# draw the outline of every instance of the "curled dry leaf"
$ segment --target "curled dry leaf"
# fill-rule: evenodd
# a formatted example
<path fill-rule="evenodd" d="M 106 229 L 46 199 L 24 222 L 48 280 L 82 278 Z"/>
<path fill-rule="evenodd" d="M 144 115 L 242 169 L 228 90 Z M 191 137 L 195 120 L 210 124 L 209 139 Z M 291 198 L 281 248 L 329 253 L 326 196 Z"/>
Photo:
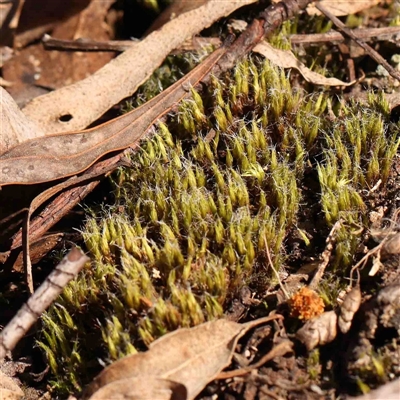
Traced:
<path fill-rule="evenodd" d="M 309 351 L 313 349 L 319 345 L 324 345 L 334 340 L 337 334 L 337 315 L 335 311 L 331 311 L 321 314 L 320 316 L 306 322 L 304 326 L 297 331 L 296 336 L 297 339 L 304 344 Z"/>
<path fill-rule="evenodd" d="M 382 0 L 338 0 L 334 1 L 330 0 L 321 0 L 319 3 L 323 5 L 327 9 L 335 16 L 344 16 L 356 13 L 369 8 L 382 2 Z M 321 15 L 321 12 L 316 8 L 314 4 L 310 4 L 306 10 L 309 15 Z"/>
<path fill-rule="evenodd" d="M 175 18 L 158 30 L 153 32 L 131 49 L 118 56 L 90 77 L 78 82 L 34 99 L 22 110 L 26 115 L 37 123 L 46 133 L 56 133 L 82 129 L 88 126 L 121 100 L 133 94 L 136 90 L 152 73 L 162 62 L 169 53 L 180 45 L 187 39 L 207 27 L 220 18 L 229 14 L 243 6 L 252 3 L 256 0 L 241 0 L 231 1 L 209 0 L 208 2 Z"/>
<path fill-rule="evenodd" d="M 229 320 L 218 320 L 207 322 L 192 328 L 179 329 L 164 336 L 152 343 L 147 352 L 139 353 L 126 357 L 114 363 L 102 371 L 85 390 L 82 399 L 98 399 L 94 395 L 106 385 L 123 380 L 138 379 L 150 383 L 156 379 L 169 380 L 184 385 L 187 390 L 187 399 L 192 399 L 230 363 L 238 340 L 250 329 L 261 323 L 282 318 L 279 314 L 269 317 L 259 319 L 243 325 Z"/>
<path fill-rule="evenodd" d="M 291 51 L 287 50 L 280 50 L 275 48 L 265 41 L 256 45 L 253 51 L 259 53 L 276 65 L 282 68 L 294 68 L 298 70 L 307 81 L 317 85 L 332 86 L 349 86 L 354 84 L 356 82 L 351 82 L 347 83 L 336 78 L 327 78 L 322 75 L 312 71 L 299 61 Z"/>
<path fill-rule="evenodd" d="M 338 324 L 339 328 L 342 333 L 346 333 L 349 331 L 354 315 L 358 310 L 360 306 L 361 302 L 361 292 L 360 287 L 356 286 L 346 295 L 340 308 L 340 314 L 338 318 Z"/>
<path fill-rule="evenodd" d="M 90 397 L 90 400 L 127 400 L 125 399 L 134 400 L 187 400 L 187 390 L 184 385 L 170 380 L 151 377 L 146 377 L 144 380 L 143 377 L 133 377 L 135 378 L 130 378 L 118 380 L 106 385 L 97 391 L 94 395 Z"/>

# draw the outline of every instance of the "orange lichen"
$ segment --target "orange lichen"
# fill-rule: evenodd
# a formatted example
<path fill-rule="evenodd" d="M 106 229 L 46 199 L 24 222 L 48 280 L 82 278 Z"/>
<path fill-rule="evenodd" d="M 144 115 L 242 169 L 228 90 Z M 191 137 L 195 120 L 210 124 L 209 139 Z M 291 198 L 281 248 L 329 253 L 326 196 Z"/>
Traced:
<path fill-rule="evenodd" d="M 320 315 L 324 312 L 324 305 L 323 301 L 319 295 L 313 290 L 306 287 L 302 287 L 298 292 L 293 295 L 289 301 L 289 303 L 291 310 L 291 316 L 298 318 L 302 320 L 308 320 L 312 318 L 316 317 Z"/>

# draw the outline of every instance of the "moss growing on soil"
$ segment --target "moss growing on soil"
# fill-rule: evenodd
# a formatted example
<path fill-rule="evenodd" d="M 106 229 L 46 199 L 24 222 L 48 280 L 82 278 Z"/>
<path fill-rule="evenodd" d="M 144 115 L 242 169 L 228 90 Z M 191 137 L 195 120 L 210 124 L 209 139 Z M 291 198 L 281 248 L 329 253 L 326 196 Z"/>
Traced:
<path fill-rule="evenodd" d="M 139 152 L 132 156 L 132 167 L 119 170 L 114 176 L 115 203 L 99 213 L 89 213 L 82 235 L 93 262 L 65 290 L 57 302 L 43 318 L 44 329 L 39 345 L 45 350 L 57 390 L 80 390 L 100 369 L 99 359 L 105 364 L 140 350 L 160 336 L 179 327 L 190 327 L 221 316 L 243 286 L 250 285 L 261 296 L 275 275 L 267 268 L 264 237 L 268 245 L 276 269 L 286 268 L 290 242 L 299 237 L 311 238 L 309 246 L 323 247 L 324 236 L 339 218 L 343 222 L 337 238 L 332 268 L 339 277 L 347 273 L 360 240 L 359 228 L 368 225 L 365 211 L 368 191 L 380 178 L 384 186 L 388 178 L 390 166 L 399 144 L 398 129 L 388 123 L 388 107 L 380 97 L 371 95 L 368 105 L 355 104 L 348 106 L 337 104 L 323 92 L 310 95 L 292 87 L 286 73 L 257 58 L 247 58 L 221 80 L 215 78 L 205 93 L 192 92 L 192 99 L 182 102 L 178 112 L 165 123 L 159 123 L 153 138 L 143 143 Z M 306 251 L 306 243 L 301 241 L 302 251 Z"/>

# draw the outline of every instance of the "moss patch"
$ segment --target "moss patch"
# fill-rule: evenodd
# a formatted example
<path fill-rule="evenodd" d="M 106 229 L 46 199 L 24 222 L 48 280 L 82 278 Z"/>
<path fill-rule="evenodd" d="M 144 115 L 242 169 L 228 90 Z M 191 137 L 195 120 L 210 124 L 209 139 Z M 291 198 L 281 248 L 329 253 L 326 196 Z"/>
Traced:
<path fill-rule="evenodd" d="M 342 222 L 334 254 L 333 269 L 338 277 L 347 273 L 360 241 L 359 228 L 366 226 L 367 190 L 381 178 L 383 186 L 387 182 L 391 163 L 399 145 L 398 128 L 388 122 L 388 107 L 379 96 L 371 96 L 368 106 L 357 104 L 346 106 L 336 103 L 323 92 L 310 94 L 292 88 L 286 73 L 257 58 L 243 60 L 230 74 L 220 80 L 214 79 L 205 93 L 193 92 L 192 99 L 182 103 L 178 112 L 164 124 L 160 123 L 153 138 L 143 143 L 141 150 L 132 157 L 132 167 L 123 169 L 114 175 L 116 204 L 88 217 L 83 234 L 85 244 L 92 258 L 92 265 L 67 287 L 63 294 L 43 319 L 44 327 L 40 345 L 45 350 L 58 390 L 79 390 L 100 368 L 99 359 L 106 364 L 141 349 L 166 332 L 221 317 L 243 285 L 250 285 L 260 297 L 274 276 L 267 267 L 264 239 L 270 249 L 276 269 L 287 268 L 288 255 L 295 240 L 304 255 L 308 247 L 323 247 L 324 235 L 339 218 Z"/>

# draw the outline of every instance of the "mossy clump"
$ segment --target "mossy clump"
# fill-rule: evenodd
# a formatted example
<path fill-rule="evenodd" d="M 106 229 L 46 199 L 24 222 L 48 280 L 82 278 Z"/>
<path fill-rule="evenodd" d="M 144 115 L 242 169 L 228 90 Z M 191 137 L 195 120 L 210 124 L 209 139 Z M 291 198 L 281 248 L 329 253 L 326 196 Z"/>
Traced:
<path fill-rule="evenodd" d="M 365 223 L 362 190 L 380 179 L 386 183 L 390 164 L 399 143 L 396 130 L 389 129 L 374 97 L 362 112 L 357 105 L 340 108 L 337 119 L 332 119 L 328 110 L 331 100 L 323 93 L 308 95 L 292 88 L 286 73 L 256 58 L 243 60 L 235 69 L 220 80 L 213 78 L 206 92 L 201 95 L 192 89 L 192 99 L 184 101 L 177 112 L 165 124 L 159 122 L 156 133 L 132 158 L 132 167 L 119 170 L 114 176 L 115 203 L 99 214 L 89 215 L 82 233 L 93 264 L 70 284 L 43 319 L 44 327 L 40 345 L 45 351 L 59 390 L 79 390 L 100 368 L 99 359 L 105 364 L 142 349 L 160 336 L 174 329 L 196 325 L 210 319 L 222 317 L 227 305 L 245 283 L 261 291 L 270 281 L 273 274 L 267 270 L 265 241 L 270 249 L 276 271 L 284 265 L 286 257 L 285 240 L 297 232 L 297 224 L 320 212 L 318 226 L 326 230 L 340 218 L 344 232 L 339 234 L 336 256 L 345 268 L 353 257 L 358 237 L 349 227 Z M 311 176 L 319 187 L 319 202 L 311 204 L 302 189 Z"/>

